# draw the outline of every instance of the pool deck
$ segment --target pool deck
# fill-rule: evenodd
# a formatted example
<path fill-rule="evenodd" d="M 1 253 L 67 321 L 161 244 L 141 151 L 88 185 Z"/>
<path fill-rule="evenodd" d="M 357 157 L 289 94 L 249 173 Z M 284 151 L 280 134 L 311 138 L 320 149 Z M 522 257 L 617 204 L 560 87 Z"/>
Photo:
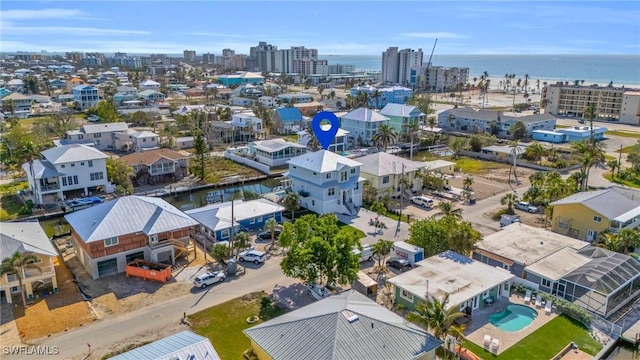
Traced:
<path fill-rule="evenodd" d="M 509 299 L 502 297 L 498 298 L 493 304 L 487 306 L 483 306 L 479 309 L 474 311 L 472 321 L 464 332 L 467 339 L 484 348 L 497 354 L 501 353 L 521 340 L 557 316 L 557 312 L 553 311 L 548 316 L 544 310 L 544 306 L 536 309 L 534 303 L 525 303 L 523 295 L 512 295 Z M 502 312 L 506 306 L 511 304 L 526 305 L 538 311 L 538 317 L 528 326 L 521 331 L 513 332 L 506 332 L 497 328 L 489 322 L 489 317 L 496 313 Z M 499 339 L 499 346 L 497 352 L 484 346 L 484 335 L 490 335 L 492 339 Z"/>

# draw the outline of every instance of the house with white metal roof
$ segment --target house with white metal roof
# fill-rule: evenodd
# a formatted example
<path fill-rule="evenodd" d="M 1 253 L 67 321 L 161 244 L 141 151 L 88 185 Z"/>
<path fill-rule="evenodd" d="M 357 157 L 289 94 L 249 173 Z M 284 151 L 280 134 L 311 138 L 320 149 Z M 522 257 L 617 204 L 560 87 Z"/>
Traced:
<path fill-rule="evenodd" d="M 367 359 L 376 360 L 403 359 L 435 359 L 435 352 L 442 342 L 415 325 L 354 290 L 349 290 L 337 295 L 328 297 L 243 331 L 251 341 L 253 352 L 261 359 L 286 360 L 294 359 L 325 360 Z"/>
<path fill-rule="evenodd" d="M 349 149 L 349 131 L 339 128 L 330 145 L 329 146 L 328 150 L 340 154 Z M 297 132 L 298 138 L 298 143 L 302 145 L 307 146 L 312 136 L 307 129 L 301 131 Z M 323 131 L 327 131 L 332 125 L 326 124 L 322 124 L 321 127 Z"/>
<path fill-rule="evenodd" d="M 410 124 L 423 125 L 426 115 L 419 110 L 416 106 L 404 105 L 405 104 L 388 103 L 379 113 L 389 118 L 389 125 L 395 129 L 398 134 L 406 133 L 407 128 Z"/>
<path fill-rule="evenodd" d="M 374 136 L 381 125 L 388 125 L 390 119 L 376 111 L 362 107 L 351 111 L 340 118 L 341 123 L 340 128 L 349 131 L 349 136 L 360 144 L 367 144 L 371 143 Z"/>
<path fill-rule="evenodd" d="M 555 232 L 587 241 L 597 240 L 598 235 L 604 232 L 616 233 L 623 229 L 634 229 L 640 227 L 640 191 L 634 190 L 626 190 L 615 187 L 607 189 L 577 193 L 549 204 L 553 207 L 552 224 L 551 229 Z"/>
<path fill-rule="evenodd" d="M 26 114 L 31 112 L 31 105 L 32 99 L 18 92 L 13 92 L 8 95 L 4 96 L 0 101 L 2 104 L 5 115 L 9 116 L 14 115 Z"/>
<path fill-rule="evenodd" d="M 220 360 L 219 356 L 208 338 L 194 333 L 190 331 L 186 330 L 175 334 L 110 358 L 113 360 L 138 360 L 142 359 L 149 360 L 177 360 L 181 359 L 198 360 Z"/>
<path fill-rule="evenodd" d="M 394 285 L 396 301 L 404 305 L 409 309 L 413 310 L 420 301 L 424 301 L 428 295 L 435 298 L 441 299 L 445 296 L 449 296 L 448 308 L 456 307 L 460 310 L 471 314 L 482 306 L 485 298 L 509 297 L 511 284 L 515 276 L 505 269 L 498 267 L 494 267 L 452 251 L 446 251 L 415 263 L 416 267 L 409 271 L 389 279 L 388 282 Z"/>
<path fill-rule="evenodd" d="M 284 175 L 291 179 L 291 190 L 299 194 L 301 206 L 319 214 L 336 213 L 355 215 L 362 204 L 362 193 L 364 178 L 360 176 L 361 163 L 324 149 L 314 152 L 310 152 L 291 159 L 287 162 L 290 170 Z"/>
<path fill-rule="evenodd" d="M 407 195 L 412 196 L 414 191 L 419 191 L 422 187 L 423 181 L 422 176 L 422 172 L 426 165 L 423 163 L 415 162 L 405 158 L 383 152 L 380 152 L 357 158 L 362 165 L 360 169 L 362 177 L 368 180 L 372 186 L 378 191 L 379 196 L 383 196 L 384 192 L 389 192 L 392 197 L 400 196 L 402 191 L 400 181 L 403 177 L 409 180 L 411 187 L 407 191 Z"/>
<path fill-rule="evenodd" d="M 255 141 L 249 144 L 249 154 L 255 156 L 256 161 L 267 165 L 271 167 L 286 165 L 287 161 L 294 157 L 304 154 L 307 151 L 306 146 L 296 143 L 290 142 L 280 138 L 279 138 L 269 140 Z"/>
<path fill-rule="evenodd" d="M 20 274 L 10 272 L 0 275 L 0 297 L 5 297 L 8 303 L 12 303 L 13 295 L 20 294 L 18 276 L 19 274 L 22 280 L 27 299 L 32 299 L 36 291 L 57 293 L 58 287 L 54 265 L 54 261 L 58 253 L 38 222 L 17 222 L 9 223 L 1 222 L 0 227 L 0 260 L 9 258 L 16 253 L 36 256 L 38 261 L 22 269 Z"/>
<path fill-rule="evenodd" d="M 56 199 L 63 200 L 68 196 L 88 196 L 93 193 L 100 192 L 112 192 L 112 187 L 107 180 L 106 165 L 107 155 L 91 146 L 79 144 L 64 145 L 45 150 L 41 154 L 43 159 L 35 159 L 32 164 L 26 163 L 21 166 L 26 173 L 29 184 L 34 196 L 34 203 L 39 204 L 56 202 Z"/>
<path fill-rule="evenodd" d="M 144 90 L 159 90 L 161 85 L 159 83 L 149 79 L 146 80 L 139 84 L 139 87 Z"/>
<path fill-rule="evenodd" d="M 72 141 L 84 141 L 88 140 L 93 142 L 95 147 L 100 150 L 113 150 L 117 149 L 115 141 L 115 134 L 127 131 L 129 127 L 125 122 L 117 122 L 115 123 L 109 123 L 87 124 L 83 125 L 79 130 L 70 130 L 66 132 L 65 139 Z"/>
<path fill-rule="evenodd" d="M 119 132 L 114 134 L 115 142 L 115 148 L 119 150 L 130 151 L 130 150 L 138 152 L 141 151 L 146 151 L 158 148 L 159 135 L 151 131 L 146 130 L 140 131 L 132 129 L 127 129 L 125 132 Z"/>
<path fill-rule="evenodd" d="M 71 227 L 75 251 L 80 261 L 94 279 L 123 272 L 127 263 L 135 259 L 143 259 L 148 261 L 175 264 L 175 259 L 182 254 L 186 254 L 192 245 L 191 232 L 198 222 L 160 198 L 137 196 L 126 196 L 66 215 L 65 218 Z"/>
<path fill-rule="evenodd" d="M 216 241 L 225 241 L 229 239 L 231 231 L 237 232 L 242 231 L 249 231 L 257 229 L 262 229 L 268 219 L 273 218 L 280 224 L 282 221 L 282 214 L 285 209 L 280 205 L 272 202 L 266 199 L 258 199 L 247 201 L 237 200 L 233 201 L 233 212 L 235 220 L 232 225 L 231 217 L 232 207 L 232 202 L 217 203 L 198 208 L 185 211 L 185 213 L 200 223 L 200 232 L 212 238 Z"/>

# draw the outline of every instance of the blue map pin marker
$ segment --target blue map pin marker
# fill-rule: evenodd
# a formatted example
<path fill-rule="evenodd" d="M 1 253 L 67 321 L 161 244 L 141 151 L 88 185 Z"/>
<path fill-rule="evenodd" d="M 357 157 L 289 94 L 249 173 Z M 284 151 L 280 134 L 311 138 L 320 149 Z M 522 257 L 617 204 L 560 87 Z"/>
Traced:
<path fill-rule="evenodd" d="M 312 121 L 311 126 L 314 133 L 321 145 L 326 151 L 332 143 L 339 129 L 340 125 L 339 119 L 332 113 L 327 111 L 322 111 L 315 115 Z M 330 123 L 330 127 L 326 131 L 321 125 L 322 121 L 327 121 Z"/>

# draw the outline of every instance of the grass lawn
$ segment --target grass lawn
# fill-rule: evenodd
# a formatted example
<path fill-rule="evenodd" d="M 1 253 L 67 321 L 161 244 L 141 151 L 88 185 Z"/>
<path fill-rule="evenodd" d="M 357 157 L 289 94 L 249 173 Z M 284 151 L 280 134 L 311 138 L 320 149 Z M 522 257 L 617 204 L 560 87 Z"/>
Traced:
<path fill-rule="evenodd" d="M 637 139 L 640 139 L 640 133 L 615 130 L 605 131 L 605 135 L 616 136 L 633 138 Z"/>
<path fill-rule="evenodd" d="M 568 128 L 571 126 L 561 125 L 556 125 L 555 128 L 558 129 Z"/>
<path fill-rule="evenodd" d="M 439 157 L 427 150 L 421 150 L 423 151 L 415 152 L 414 155 L 413 160 L 416 161 L 426 161 L 435 160 L 439 158 Z"/>
<path fill-rule="evenodd" d="M 298 141 L 298 135 L 296 134 L 289 134 L 287 135 L 281 135 L 281 137 L 287 141 L 293 142 L 297 143 Z"/>
<path fill-rule="evenodd" d="M 0 193 L 3 194 L 16 194 L 18 191 L 23 190 L 27 190 L 28 188 L 28 182 L 26 181 L 13 181 L 13 182 L 0 185 Z"/>
<path fill-rule="evenodd" d="M 24 205 L 20 197 L 14 194 L 5 194 L 0 197 L 0 220 L 4 221 L 11 220 L 18 218 L 21 209 Z"/>
<path fill-rule="evenodd" d="M 586 328 L 577 322 L 561 314 L 505 351 L 498 356 L 492 354 L 476 344 L 466 341 L 464 346 L 476 354 L 484 359 L 506 359 L 513 360 L 524 359 L 528 360 L 547 359 L 551 358 L 565 346 L 573 341 L 578 345 L 579 349 L 591 355 L 597 354 L 603 346 L 593 339 Z"/>
<path fill-rule="evenodd" d="M 278 316 L 282 314 L 283 310 L 279 308 L 272 307 L 269 311 L 263 312 L 260 320 L 253 324 L 246 323 L 247 318 L 259 315 L 261 308 L 261 298 L 268 295 L 262 292 L 256 292 L 229 301 L 207 309 L 189 316 L 189 320 L 192 325 L 192 329 L 197 333 L 210 339 L 217 352 L 222 360 L 235 360 L 243 358 L 243 353 L 250 348 L 250 339 L 244 335 L 243 331 L 264 321 Z"/>
<path fill-rule="evenodd" d="M 611 173 L 612 172 L 607 172 L 603 174 L 604 178 L 614 183 L 634 188 L 640 188 L 640 178 L 637 178 L 633 180 L 624 180 L 617 178 L 612 178 Z"/>
<path fill-rule="evenodd" d="M 623 147 L 623 148 L 615 150 L 615 152 L 620 153 L 628 154 L 629 153 L 633 150 L 636 145 L 632 145 L 632 146 Z"/>
<path fill-rule="evenodd" d="M 509 166 L 502 163 L 462 157 L 457 160 L 453 160 L 458 168 L 460 168 L 462 172 L 469 174 L 481 174 L 485 173 L 490 170 L 506 168 Z"/>
<path fill-rule="evenodd" d="M 356 234 L 360 239 L 365 237 L 366 235 L 363 231 L 341 222 L 338 222 L 338 226 L 339 226 L 341 231 L 348 232 L 352 232 Z"/>
<path fill-rule="evenodd" d="M 228 159 L 220 157 L 213 157 L 211 169 L 207 169 L 213 174 L 219 179 L 229 176 L 233 176 L 238 175 L 246 177 L 253 177 L 261 175 L 259 171 L 244 165 L 240 164 Z"/>

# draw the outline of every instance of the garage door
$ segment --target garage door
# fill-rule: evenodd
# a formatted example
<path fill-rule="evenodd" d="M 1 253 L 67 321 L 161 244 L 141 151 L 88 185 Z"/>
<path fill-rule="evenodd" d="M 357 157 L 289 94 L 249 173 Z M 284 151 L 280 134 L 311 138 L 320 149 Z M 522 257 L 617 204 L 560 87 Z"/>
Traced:
<path fill-rule="evenodd" d="M 132 261 L 136 259 L 140 259 L 144 260 L 144 252 L 136 252 L 138 253 L 134 253 L 126 255 L 126 264 L 128 264 Z"/>
<path fill-rule="evenodd" d="M 117 274 L 118 272 L 117 264 L 117 260 L 118 259 L 115 258 L 111 259 L 102 261 L 97 263 L 98 271 L 98 276 L 100 277 Z"/>
<path fill-rule="evenodd" d="M 162 252 L 157 254 L 157 261 L 160 263 L 172 264 L 172 252 L 170 251 L 165 251 L 167 252 Z"/>

